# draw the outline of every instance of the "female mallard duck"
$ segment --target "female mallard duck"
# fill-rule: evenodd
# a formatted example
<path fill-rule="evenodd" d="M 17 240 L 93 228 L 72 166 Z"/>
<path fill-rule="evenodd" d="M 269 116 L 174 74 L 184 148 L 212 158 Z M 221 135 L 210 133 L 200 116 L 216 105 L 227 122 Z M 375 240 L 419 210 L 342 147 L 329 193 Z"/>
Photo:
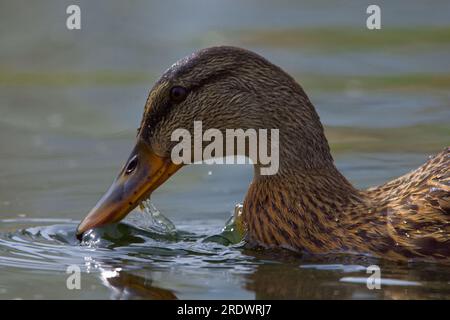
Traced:
<path fill-rule="evenodd" d="M 446 149 L 414 171 L 383 185 L 365 190 L 355 189 L 335 167 L 319 116 L 301 86 L 289 75 L 257 54 L 235 47 L 212 47 L 195 53 L 175 63 L 155 84 L 148 97 L 136 144 L 127 162 L 108 191 L 77 228 L 78 236 L 89 229 L 120 220 L 182 166 L 171 161 L 171 151 L 176 142 L 171 141 L 171 133 L 178 128 L 185 128 L 193 132 L 193 121 L 202 121 L 203 129 L 216 128 L 224 132 L 228 128 L 279 129 L 279 171 L 273 175 L 260 175 L 261 163 L 254 163 L 255 175 L 244 201 L 242 217 L 248 242 L 267 247 L 282 247 L 316 254 L 338 252 L 353 252 L 400 260 L 415 258 L 442 260 L 450 260 L 450 148 Z"/>

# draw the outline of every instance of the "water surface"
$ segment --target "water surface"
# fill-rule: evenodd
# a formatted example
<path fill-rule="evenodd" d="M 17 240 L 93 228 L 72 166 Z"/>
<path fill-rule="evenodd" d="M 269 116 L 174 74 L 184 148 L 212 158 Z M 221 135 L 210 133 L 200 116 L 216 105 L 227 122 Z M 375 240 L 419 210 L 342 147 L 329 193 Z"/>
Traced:
<path fill-rule="evenodd" d="M 149 88 L 161 73 L 173 62 L 196 49 L 217 44 L 238 45 L 257 51 L 292 74 L 304 87 L 320 114 L 338 167 L 359 188 L 376 185 L 407 172 L 450 144 L 450 9 L 448 1 L 382 1 L 383 29 L 372 33 L 365 29 L 365 10 L 368 4 L 363 1 L 345 1 L 335 8 L 327 1 L 253 1 L 233 5 L 217 1 L 204 1 L 185 7 L 182 1 L 161 2 L 79 1 L 83 15 L 82 30 L 74 32 L 65 29 L 66 1 L 42 1 L 37 4 L 10 0 L 0 4 L 0 281 L 0 298 L 60 299 L 137 298 L 151 299 L 240 298 L 423 299 L 450 298 L 450 269 L 446 266 L 422 263 L 398 264 L 364 257 L 344 256 L 313 258 L 290 253 L 250 250 L 240 245 L 227 245 L 203 240 L 220 232 L 236 203 L 241 203 L 253 174 L 250 166 L 216 166 L 198 165 L 184 168 L 153 194 L 152 201 L 175 225 L 178 232 L 169 236 L 143 230 L 132 223 L 121 223 L 99 233 L 96 245 L 81 245 L 74 237 L 75 227 L 107 188 L 131 149 Z M 369 290 L 366 285 L 366 266 L 378 264 L 382 271 L 382 290 Z M 68 290 L 66 268 L 70 265 L 78 265 L 82 272 L 82 290 Z"/>

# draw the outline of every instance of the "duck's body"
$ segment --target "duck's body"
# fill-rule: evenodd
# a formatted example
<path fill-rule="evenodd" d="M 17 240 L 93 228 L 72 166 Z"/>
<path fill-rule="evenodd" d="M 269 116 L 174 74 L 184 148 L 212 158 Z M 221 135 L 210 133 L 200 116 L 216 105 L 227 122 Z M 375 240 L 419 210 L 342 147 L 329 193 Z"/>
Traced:
<path fill-rule="evenodd" d="M 192 133 L 194 121 L 202 121 L 203 130 L 214 128 L 223 132 L 227 129 L 279 129 L 279 169 L 274 175 L 261 175 L 262 163 L 255 162 L 255 176 L 244 201 L 243 218 L 248 241 L 267 247 L 283 247 L 312 253 L 351 252 L 367 254 L 399 260 L 415 258 L 450 260 L 450 225 L 449 184 L 450 153 L 448 148 L 415 171 L 381 186 L 362 191 L 355 189 L 335 167 L 320 119 L 308 97 L 298 83 L 281 69 L 253 52 L 233 47 L 214 47 L 199 51 L 173 65 L 154 86 L 147 101 L 136 145 L 126 164 L 108 192 L 78 227 L 78 235 L 88 229 L 121 219 L 182 166 L 171 161 L 171 151 L 176 143 L 171 140 L 171 135 L 177 128 L 185 128 Z"/>
<path fill-rule="evenodd" d="M 243 216 L 247 229 L 249 240 L 265 247 L 282 247 L 316 254 L 344 252 L 364 253 L 395 260 L 403 260 L 413 258 L 445 260 L 450 258 L 450 150 L 447 148 L 419 168 L 401 177 L 380 186 L 360 191 L 355 189 L 337 170 L 333 172 L 329 170 L 295 174 L 278 182 L 269 178 L 251 185 L 244 204 Z"/>

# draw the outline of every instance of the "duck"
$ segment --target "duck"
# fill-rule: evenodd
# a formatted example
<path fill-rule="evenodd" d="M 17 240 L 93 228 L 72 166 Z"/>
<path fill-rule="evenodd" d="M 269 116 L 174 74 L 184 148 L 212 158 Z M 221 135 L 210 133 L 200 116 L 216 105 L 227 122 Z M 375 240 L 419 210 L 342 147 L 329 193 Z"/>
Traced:
<path fill-rule="evenodd" d="M 391 260 L 419 260 L 450 261 L 450 148 L 446 147 L 417 169 L 384 184 L 363 190 L 355 188 L 340 172 L 335 165 L 320 119 L 312 103 L 303 89 L 288 73 L 258 54 L 242 48 L 227 46 L 217 46 L 199 50 L 173 64 L 155 83 L 148 96 L 134 146 L 127 160 L 109 189 L 77 227 L 76 233 L 80 238 L 87 230 L 120 221 L 185 164 L 172 162 L 171 151 L 176 144 L 170 136 L 178 127 L 193 132 L 194 121 L 202 121 L 203 130 L 215 128 L 223 132 L 228 128 L 258 129 L 279 128 L 279 169 L 273 174 L 261 174 L 265 165 L 256 160 L 253 164 L 255 174 L 244 199 L 241 218 L 247 244 L 258 248 L 289 250 L 315 255 L 342 253 L 365 255 Z M 242 153 L 247 156 L 247 147 Z"/>

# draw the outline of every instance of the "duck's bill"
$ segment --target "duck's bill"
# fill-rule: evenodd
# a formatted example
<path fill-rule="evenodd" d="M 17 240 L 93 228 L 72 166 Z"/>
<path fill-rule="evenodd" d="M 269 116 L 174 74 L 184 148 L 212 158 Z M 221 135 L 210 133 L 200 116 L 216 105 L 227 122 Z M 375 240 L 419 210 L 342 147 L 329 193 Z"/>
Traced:
<path fill-rule="evenodd" d="M 152 192 L 164 182 L 182 166 L 174 164 L 170 159 L 163 158 L 155 154 L 151 148 L 146 143 L 139 139 L 127 162 L 109 189 L 77 227 L 77 237 L 81 238 L 82 234 L 88 230 L 97 227 L 120 221 L 124 217 L 144 200 L 148 198 Z"/>

